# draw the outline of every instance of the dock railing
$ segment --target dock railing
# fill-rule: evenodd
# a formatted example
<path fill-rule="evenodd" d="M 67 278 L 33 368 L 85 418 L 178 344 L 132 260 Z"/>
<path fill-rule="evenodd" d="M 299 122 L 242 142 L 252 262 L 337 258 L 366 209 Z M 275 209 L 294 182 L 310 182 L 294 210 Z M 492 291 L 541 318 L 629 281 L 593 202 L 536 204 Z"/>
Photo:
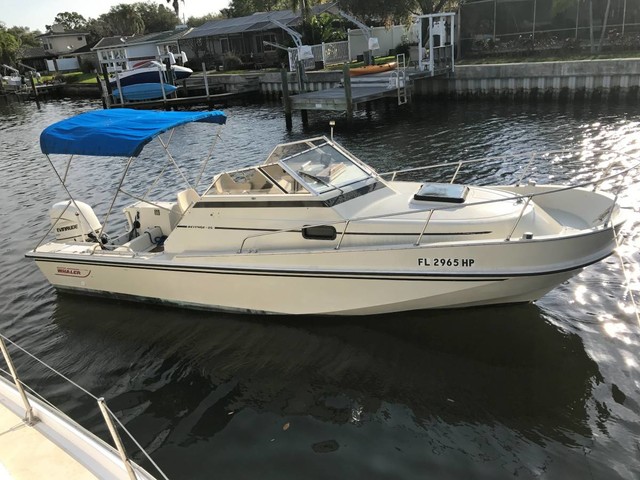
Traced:
<path fill-rule="evenodd" d="M 33 407 L 26 390 L 55 411 L 65 416 L 65 414 L 30 387 L 21 381 L 6 345 L 8 343 L 42 365 L 53 373 L 95 400 L 111 435 L 118 453 L 130 480 L 138 480 L 142 478 L 135 471 L 139 469 L 134 468 L 120 437 L 116 423 L 131 440 L 164 480 L 169 479 L 117 417 L 108 407 L 103 397 L 98 398 L 76 383 L 15 343 L 0 333 L 0 349 L 8 367 L 8 372 L 0 367 L 0 371 L 12 379 L 22 400 L 25 411 L 24 422 L 30 426 L 34 426 L 40 421 L 34 413 Z"/>
<path fill-rule="evenodd" d="M 548 196 L 575 189 L 592 187 L 594 191 L 603 183 L 617 180 L 616 184 L 612 186 L 614 193 L 611 205 L 597 216 L 599 222 L 590 228 L 595 229 L 611 228 L 611 220 L 625 176 L 630 172 L 640 169 L 640 162 L 622 153 L 620 155 L 637 162 L 628 167 L 617 162 L 609 164 L 596 178 L 568 186 L 560 187 L 541 192 L 521 195 L 515 193 L 515 200 L 523 206 L 513 226 L 503 240 L 507 242 L 511 240 L 528 206 L 537 197 Z M 428 228 L 436 213 L 460 208 L 460 204 L 451 204 L 446 206 L 408 210 L 386 214 L 357 217 L 331 222 L 324 222 L 312 225 L 307 224 L 280 230 L 246 236 L 241 242 L 238 253 L 257 252 L 259 245 L 252 245 L 250 249 L 246 249 L 246 244 L 258 239 L 285 233 L 298 233 L 304 228 L 345 225 L 343 229 L 337 236 L 337 244 L 331 248 L 340 251 L 345 236 L 351 225 L 368 221 L 410 215 L 415 216 L 424 213 L 425 219 L 413 245 L 417 247 L 421 245 L 423 237 L 428 233 Z M 449 181 L 453 183 L 464 165 L 471 164 L 489 160 L 485 158 L 454 162 L 450 162 L 427 166 L 400 170 L 379 174 L 380 177 L 390 176 L 392 181 L 400 174 L 410 173 L 441 168 L 453 168 L 454 172 Z M 540 153 L 527 154 L 529 159 L 514 186 L 523 186 L 522 181 L 531 169 L 535 159 L 542 155 L 546 156 L 550 159 L 557 159 L 555 155 L 572 153 L 568 150 L 559 150 Z M 464 205 L 484 205 L 503 202 L 514 202 L 514 196 L 495 200 L 488 200 Z M 501 161 L 514 158 L 514 154 L 490 158 L 494 161 Z M 535 185 L 534 180 L 529 183 Z"/>

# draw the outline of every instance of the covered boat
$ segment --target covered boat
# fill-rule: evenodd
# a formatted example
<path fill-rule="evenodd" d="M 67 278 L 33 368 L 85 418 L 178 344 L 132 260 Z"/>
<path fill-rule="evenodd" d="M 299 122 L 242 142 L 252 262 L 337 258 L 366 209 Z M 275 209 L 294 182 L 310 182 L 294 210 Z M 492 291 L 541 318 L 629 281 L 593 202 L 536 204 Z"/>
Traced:
<path fill-rule="evenodd" d="M 120 87 L 125 87 L 138 84 L 161 83 L 160 76 L 162 76 L 162 83 L 169 83 L 166 72 L 166 65 L 157 61 L 152 60 L 147 62 L 139 64 L 135 68 L 117 73 L 117 79 L 115 75 L 110 78 L 110 85 L 112 89 L 118 88 L 118 83 Z M 193 72 L 190 68 L 178 65 L 172 65 L 171 70 L 176 81 L 184 80 L 189 77 Z"/>
<path fill-rule="evenodd" d="M 61 290 L 164 302 L 182 306 L 257 313 L 290 314 L 359 315 L 433 308 L 459 307 L 533 301 L 586 267 L 610 255 L 616 244 L 616 228 L 623 221 L 615 196 L 583 185 L 570 186 L 523 184 L 484 187 L 460 184 L 405 181 L 385 178 L 331 139 L 322 137 L 278 145 L 261 165 L 217 174 L 200 193 L 189 183 L 172 201 L 155 201 L 142 196 L 123 210 L 129 228 L 119 236 L 106 236 L 106 224 L 111 208 L 101 224 L 90 206 L 71 198 L 55 204 L 51 211 L 51 230 L 56 237 L 28 252 L 51 283 Z M 225 123 L 222 112 L 155 112 L 120 109 L 86 113 L 50 126 L 41 135 L 42 152 L 49 154 L 129 156 L 124 176 L 146 143 L 157 136 L 168 155 L 168 165 L 177 166 L 161 134 L 187 122 Z"/>

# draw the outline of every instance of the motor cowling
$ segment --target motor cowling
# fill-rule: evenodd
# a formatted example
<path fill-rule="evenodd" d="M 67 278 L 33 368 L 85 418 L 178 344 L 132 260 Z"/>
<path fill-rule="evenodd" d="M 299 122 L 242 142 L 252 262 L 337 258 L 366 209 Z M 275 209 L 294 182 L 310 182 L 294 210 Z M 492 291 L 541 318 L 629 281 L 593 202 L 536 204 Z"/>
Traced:
<path fill-rule="evenodd" d="M 85 203 L 78 201 L 63 201 L 55 204 L 51 207 L 50 214 L 50 218 L 57 241 L 95 242 L 102 226 L 91 207 Z"/>

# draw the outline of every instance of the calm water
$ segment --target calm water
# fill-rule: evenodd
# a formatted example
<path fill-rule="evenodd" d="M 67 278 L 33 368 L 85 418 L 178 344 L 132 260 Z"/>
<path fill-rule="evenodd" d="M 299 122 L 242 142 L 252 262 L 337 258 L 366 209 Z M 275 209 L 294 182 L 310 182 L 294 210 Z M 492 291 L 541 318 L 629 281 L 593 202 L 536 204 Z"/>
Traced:
<path fill-rule="evenodd" d="M 245 478 L 304 479 L 350 478 L 395 479 L 541 478 L 548 479 L 640 479 L 640 329 L 619 262 L 623 258 L 633 291 L 638 295 L 640 176 L 625 179 L 629 187 L 620 197 L 630 216 L 619 253 L 581 273 L 534 304 L 449 311 L 403 313 L 369 318 L 312 319 L 259 317 L 185 311 L 57 294 L 23 253 L 37 243 L 48 227 L 50 204 L 66 198 L 38 147 L 39 132 L 52 122 L 98 106 L 85 100 L 44 103 L 39 112 L 32 104 L 0 106 L 0 142 L 3 151 L 0 221 L 0 331 L 97 395 L 103 397 L 171 479 Z M 588 149 L 598 147 L 640 155 L 640 107 L 624 105 L 582 105 L 453 103 L 420 105 L 411 112 L 381 109 L 360 117 L 349 131 L 339 125 L 336 138 L 380 171 L 471 157 L 566 147 Z M 285 132 L 283 115 L 276 105 L 227 108 L 229 121 L 216 150 L 215 162 L 223 167 L 256 164 L 279 142 L 327 133 L 328 116 L 313 115 L 309 133 L 296 123 L 292 135 Z M 77 420 L 104 437 L 105 429 L 93 402 L 22 355 L 14 356 L 24 379 Z M 103 215 L 124 164 L 120 160 L 79 161 L 70 172 L 75 194 Z M 513 166 L 505 162 L 496 168 L 477 167 L 464 178 L 511 181 Z M 179 139 L 182 154 L 206 154 L 209 144 L 199 145 L 199 132 Z M 141 188 L 159 165 L 139 164 L 129 189 Z M 591 165 L 587 161 L 555 174 L 559 181 L 578 177 Z M 196 177 L 200 163 L 187 164 L 191 178 Z"/>

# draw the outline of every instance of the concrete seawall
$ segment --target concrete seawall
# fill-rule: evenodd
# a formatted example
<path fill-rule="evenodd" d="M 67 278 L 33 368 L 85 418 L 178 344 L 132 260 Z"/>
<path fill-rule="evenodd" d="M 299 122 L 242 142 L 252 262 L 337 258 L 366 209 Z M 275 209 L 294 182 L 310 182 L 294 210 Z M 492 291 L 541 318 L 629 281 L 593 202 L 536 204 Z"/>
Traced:
<path fill-rule="evenodd" d="M 605 60 L 523 63 L 482 65 L 456 65 L 455 74 L 448 78 L 426 79 L 415 81 L 415 96 L 442 96 L 467 97 L 497 96 L 518 97 L 584 98 L 618 96 L 637 97 L 640 89 L 640 59 L 613 59 Z"/>
<path fill-rule="evenodd" d="M 415 80 L 413 95 L 417 97 L 454 97 L 458 98 L 487 97 L 529 97 L 578 99 L 595 97 L 604 98 L 620 96 L 638 98 L 640 90 L 640 58 L 636 59 L 620 59 L 522 63 L 475 65 L 458 65 L 450 77 L 423 78 Z M 320 90 L 338 86 L 343 78 L 340 71 L 329 72 L 307 72 L 308 90 Z M 260 79 L 260 89 L 263 94 L 276 96 L 282 91 L 280 72 L 261 74 Z M 289 90 L 297 94 L 298 88 L 296 75 L 289 73 Z"/>

